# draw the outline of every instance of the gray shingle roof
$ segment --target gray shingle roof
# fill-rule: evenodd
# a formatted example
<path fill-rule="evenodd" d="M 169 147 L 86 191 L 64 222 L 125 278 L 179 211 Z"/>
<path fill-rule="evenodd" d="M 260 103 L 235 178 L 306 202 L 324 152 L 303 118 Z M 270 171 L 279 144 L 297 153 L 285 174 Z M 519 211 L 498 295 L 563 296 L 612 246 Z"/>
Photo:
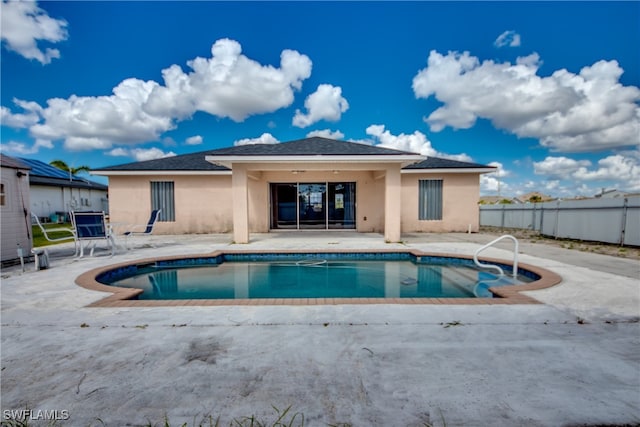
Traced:
<path fill-rule="evenodd" d="M 156 171 L 158 170 L 175 171 L 179 170 L 184 171 L 228 171 L 229 169 L 221 166 L 215 165 L 205 160 L 205 156 L 210 155 L 217 150 L 211 150 L 151 160 L 130 163 L 97 169 L 93 171 Z"/>
<path fill-rule="evenodd" d="M 376 146 L 317 137 L 303 139 L 275 144 L 254 144 L 229 147 L 140 162 L 130 163 L 97 169 L 93 171 L 214 171 L 230 171 L 226 167 L 210 163 L 205 160 L 206 156 L 224 157 L 231 156 L 309 156 L 314 155 L 341 156 L 394 156 L 417 155 L 413 153 Z M 477 164 L 430 157 L 426 160 L 417 164 L 408 166 L 404 169 L 460 168 L 486 168 L 486 166 Z"/>
<path fill-rule="evenodd" d="M 376 146 L 364 144 L 330 139 L 319 137 L 312 137 L 276 144 L 256 144 L 237 146 L 219 149 L 213 151 L 208 155 L 219 156 L 295 156 L 318 155 L 343 155 L 347 156 L 376 155 L 413 155 L 417 154 Z"/>
<path fill-rule="evenodd" d="M 454 160 L 442 158 L 432 157 L 428 157 L 426 160 L 410 165 L 402 169 L 456 169 L 487 168 L 492 168 L 494 167 L 475 163 L 465 162 Z"/>

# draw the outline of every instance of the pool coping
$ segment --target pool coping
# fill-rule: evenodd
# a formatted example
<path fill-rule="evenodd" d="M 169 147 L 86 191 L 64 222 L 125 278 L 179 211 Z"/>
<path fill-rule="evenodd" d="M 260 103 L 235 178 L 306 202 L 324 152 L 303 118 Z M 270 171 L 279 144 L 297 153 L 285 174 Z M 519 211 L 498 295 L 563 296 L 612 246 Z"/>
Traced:
<path fill-rule="evenodd" d="M 433 304 L 476 305 L 533 304 L 541 304 L 541 302 L 520 292 L 544 289 L 559 284 L 562 280 L 561 276 L 547 269 L 524 263 L 518 263 L 518 268 L 530 271 L 541 277 L 538 280 L 524 284 L 488 288 L 496 296 L 492 298 L 301 298 L 225 299 L 142 300 L 131 299 L 142 293 L 142 289 L 123 288 L 100 283 L 95 279 L 100 275 L 114 269 L 140 264 L 162 261 L 209 258 L 227 255 L 242 254 L 304 254 L 312 252 L 334 254 L 373 253 L 404 253 L 419 257 L 440 257 L 473 260 L 471 255 L 428 252 L 415 249 L 404 250 L 400 249 L 361 250 L 324 250 L 320 251 L 300 250 L 217 250 L 204 254 L 163 256 L 118 263 L 89 270 L 76 278 L 75 283 L 88 290 L 110 293 L 110 295 L 88 305 L 87 307 L 166 307 L 189 306 L 233 306 L 300 305 L 336 305 L 359 304 Z M 481 262 L 513 266 L 513 262 L 501 259 L 482 257 Z"/>

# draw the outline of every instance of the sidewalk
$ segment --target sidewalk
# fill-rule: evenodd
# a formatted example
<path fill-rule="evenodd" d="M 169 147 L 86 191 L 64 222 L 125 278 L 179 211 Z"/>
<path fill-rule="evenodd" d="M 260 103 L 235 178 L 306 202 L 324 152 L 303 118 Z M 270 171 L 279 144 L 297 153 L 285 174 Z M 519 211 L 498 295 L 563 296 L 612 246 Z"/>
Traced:
<path fill-rule="evenodd" d="M 405 244 L 385 244 L 379 234 L 335 233 L 273 234 L 253 235 L 249 245 L 231 245 L 229 235 L 152 236 L 132 242 L 136 248 L 109 258 L 106 250 L 96 249 L 96 257 L 73 260 L 73 246 L 51 249 L 51 270 L 20 272 L 19 266 L 2 270 L 1 409 L 67 410 L 71 418 L 56 425 L 89 426 L 162 425 L 166 415 L 171 425 L 197 425 L 206 415 L 220 416 L 220 426 L 253 414 L 264 421 L 275 420 L 273 407 L 304 413 L 306 427 L 345 423 L 355 426 L 475 426 L 636 424 L 640 422 L 640 287 L 637 262 L 555 248 L 558 253 L 533 245 L 521 245 L 522 261 L 556 271 L 564 282 L 553 288 L 527 293 L 545 304 L 505 306 L 453 306 L 367 305 L 239 307 L 86 308 L 105 295 L 76 286 L 73 281 L 80 273 L 103 265 L 153 256 L 206 253 L 218 249 L 369 249 L 414 247 L 425 251 L 469 254 L 494 236 L 464 234 L 407 236 Z M 511 259 L 507 245 L 487 250 L 486 256 Z"/>

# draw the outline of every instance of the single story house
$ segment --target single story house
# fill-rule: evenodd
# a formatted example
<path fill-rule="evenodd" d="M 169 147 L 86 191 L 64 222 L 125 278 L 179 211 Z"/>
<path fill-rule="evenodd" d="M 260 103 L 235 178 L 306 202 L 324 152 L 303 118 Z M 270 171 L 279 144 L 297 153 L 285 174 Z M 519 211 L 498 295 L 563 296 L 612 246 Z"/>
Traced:
<path fill-rule="evenodd" d="M 494 167 L 427 156 L 375 146 L 316 137 L 281 143 L 244 145 L 92 170 L 93 174 L 109 177 L 110 220 L 120 223 L 145 223 L 152 209 L 162 209 L 160 222 L 156 225 L 157 232 L 171 234 L 232 232 L 236 243 L 248 243 L 250 234 L 281 230 L 351 230 L 383 233 L 387 241 L 400 242 L 402 232 L 432 232 L 477 231 L 479 227 L 479 174 L 496 171 Z"/>
<path fill-rule="evenodd" d="M 30 200 L 29 185 L 29 175 L 30 167 L 17 159 L 0 153 L 0 201 L 1 235 L 1 263 L 18 260 L 18 248 L 22 249 L 24 255 L 28 256 L 32 247 L 31 222 L 29 207 Z"/>
<path fill-rule="evenodd" d="M 44 221 L 61 222 L 67 219 L 67 213 L 76 210 L 109 211 L 107 186 L 66 172 L 41 161 L 33 159 L 21 158 L 19 160 L 31 168 L 29 179 L 31 206 L 31 211 Z"/>

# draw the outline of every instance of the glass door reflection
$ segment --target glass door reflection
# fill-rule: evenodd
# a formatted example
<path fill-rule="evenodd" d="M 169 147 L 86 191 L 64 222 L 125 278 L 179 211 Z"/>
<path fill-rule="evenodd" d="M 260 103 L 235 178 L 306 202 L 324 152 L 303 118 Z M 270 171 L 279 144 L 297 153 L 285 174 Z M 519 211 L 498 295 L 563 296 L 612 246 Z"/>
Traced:
<path fill-rule="evenodd" d="M 356 182 L 328 182 L 324 183 L 271 183 L 270 188 L 270 224 L 272 229 L 356 229 Z"/>
<path fill-rule="evenodd" d="M 342 183 L 328 183 L 328 229 L 355 229 L 355 190 L 356 182 L 344 182 Z"/>
<path fill-rule="evenodd" d="M 314 183 L 300 183 L 298 188 L 299 216 L 299 229 L 326 229 L 326 184 Z"/>
<path fill-rule="evenodd" d="M 271 228 L 276 229 L 298 229 L 297 218 L 296 200 L 298 192 L 298 188 L 296 183 L 271 184 Z"/>

